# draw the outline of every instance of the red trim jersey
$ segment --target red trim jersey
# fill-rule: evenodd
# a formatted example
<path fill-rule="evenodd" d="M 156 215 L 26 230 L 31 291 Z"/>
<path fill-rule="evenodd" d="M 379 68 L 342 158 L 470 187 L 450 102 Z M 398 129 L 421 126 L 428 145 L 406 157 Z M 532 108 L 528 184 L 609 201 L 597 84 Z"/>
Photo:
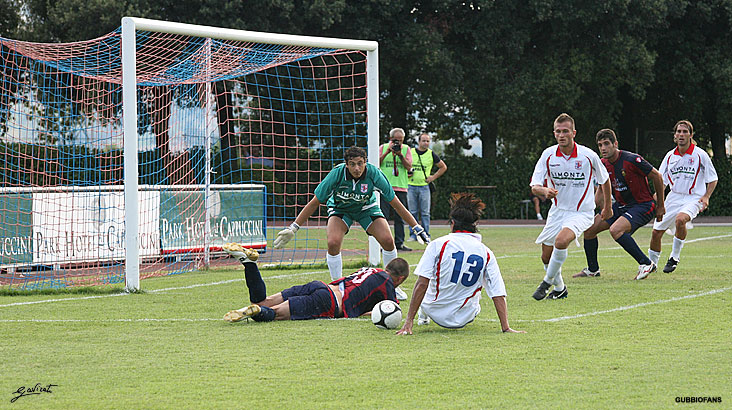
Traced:
<path fill-rule="evenodd" d="M 365 267 L 350 275 L 331 282 L 330 284 L 341 287 L 343 305 L 342 310 L 345 317 L 359 317 L 365 313 L 370 312 L 377 303 L 384 300 L 391 300 L 398 303 L 395 293 L 395 287 L 389 274 L 382 269 Z"/>
<path fill-rule="evenodd" d="M 601 184 L 605 183 L 609 178 L 606 168 L 601 162 L 599 156 L 592 150 L 584 146 L 575 143 L 572 153 L 567 156 L 562 153 L 558 145 L 552 146 L 544 150 L 534 169 L 530 185 L 543 185 L 546 178 L 546 187 L 555 188 L 558 192 L 557 196 L 552 200 L 553 207 L 566 210 L 586 212 L 593 212 L 595 208 L 594 195 L 594 182 Z"/>
<path fill-rule="evenodd" d="M 491 250 L 483 244 L 479 233 L 455 232 L 434 240 L 428 245 L 415 271 L 416 275 L 429 279 L 429 285 L 421 305 L 423 311 L 439 325 L 445 327 L 461 327 L 472 321 L 480 311 L 480 292 L 484 287 L 489 297 L 506 296 L 504 283 L 495 257 Z"/>
<path fill-rule="evenodd" d="M 653 200 L 648 183 L 647 176 L 653 169 L 653 166 L 639 155 L 628 151 L 618 150 L 618 157 L 615 162 L 602 158 L 601 160 L 608 172 L 612 187 L 612 191 L 616 202 L 621 206 L 634 205 L 640 203 L 648 202 Z"/>
<path fill-rule="evenodd" d="M 662 162 L 659 171 L 663 177 L 664 184 L 670 185 L 671 192 L 702 197 L 706 192 L 706 184 L 716 181 L 718 179 L 716 171 L 708 154 L 703 150 L 691 143 L 690 146 L 684 153 L 680 153 L 677 147 L 667 153 Z"/>

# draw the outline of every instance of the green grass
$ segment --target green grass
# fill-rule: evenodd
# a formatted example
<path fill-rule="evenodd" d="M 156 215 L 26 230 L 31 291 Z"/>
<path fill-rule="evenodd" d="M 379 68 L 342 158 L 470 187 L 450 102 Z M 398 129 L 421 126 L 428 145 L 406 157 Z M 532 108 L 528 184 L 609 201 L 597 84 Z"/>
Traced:
<path fill-rule="evenodd" d="M 402 337 L 377 329 L 366 319 L 227 324 L 220 319 L 225 311 L 249 304 L 241 270 L 218 270 L 145 280 L 142 294 L 44 294 L 0 295 L 1 408 L 121 408 L 314 408 L 652 408 L 673 408 L 677 396 L 722 396 L 724 408 L 732 401 L 732 289 L 729 260 L 732 255 L 732 227 L 697 227 L 691 230 L 676 273 L 655 272 L 645 281 L 632 281 L 637 265 L 604 232 L 600 237 L 601 278 L 570 278 L 585 265 L 583 251 L 573 245 L 563 269 L 570 297 L 560 301 L 535 301 L 530 297 L 543 276 L 538 247 L 533 242 L 540 228 L 483 228 L 484 241 L 496 254 L 508 290 L 509 318 L 513 328 L 527 330 L 528 334 L 501 334 L 491 302 L 484 295 L 482 315 L 462 330 L 445 330 L 433 324 L 416 327 L 414 336 Z M 324 268 L 263 270 L 269 293 L 311 280 L 329 278 Z M 37 384 L 56 384 L 51 393 L 22 397 L 10 405 L 13 391 Z M 646 250 L 651 230 L 643 229 L 634 236 Z M 663 262 L 669 256 L 671 237 L 664 237 Z M 422 252 L 402 253 L 414 265 Z M 411 277 L 404 287 L 409 293 L 415 281 Z M 704 296 L 683 298 L 721 289 L 725 290 Z M 62 300 L 48 303 L 19 304 L 46 300 Z M 554 322 L 546 319 L 578 316 Z M 447 232 L 433 229 L 433 237 Z"/>

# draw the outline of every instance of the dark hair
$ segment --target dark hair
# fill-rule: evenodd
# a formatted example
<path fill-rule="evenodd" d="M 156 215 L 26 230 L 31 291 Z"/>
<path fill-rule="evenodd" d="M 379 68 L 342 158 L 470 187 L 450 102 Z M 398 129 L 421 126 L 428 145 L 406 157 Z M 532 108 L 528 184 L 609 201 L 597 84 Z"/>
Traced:
<path fill-rule="evenodd" d="M 386 265 L 385 270 L 391 275 L 398 277 L 407 277 L 409 274 L 409 263 L 405 259 L 397 257 L 390 262 Z"/>
<path fill-rule="evenodd" d="M 355 158 L 361 157 L 367 160 L 367 155 L 366 151 L 362 148 L 354 146 L 352 146 L 345 151 L 345 161 L 347 162 L 352 159 Z"/>
<path fill-rule="evenodd" d="M 614 144 L 617 140 L 616 135 L 613 130 L 609 129 L 601 129 L 596 135 L 596 142 L 600 143 L 599 142 L 604 139 L 609 139 L 611 143 L 613 143 Z"/>
<path fill-rule="evenodd" d="M 568 114 L 566 113 L 561 113 L 554 121 L 554 125 L 555 125 L 559 123 L 570 121 L 572 125 L 572 130 L 576 129 L 575 128 L 575 122 L 573 118 Z"/>
<path fill-rule="evenodd" d="M 477 232 L 476 221 L 482 216 L 485 205 L 480 198 L 476 197 L 474 193 L 452 193 L 450 201 L 451 208 L 449 217 L 453 222 L 453 232 L 460 231 Z"/>

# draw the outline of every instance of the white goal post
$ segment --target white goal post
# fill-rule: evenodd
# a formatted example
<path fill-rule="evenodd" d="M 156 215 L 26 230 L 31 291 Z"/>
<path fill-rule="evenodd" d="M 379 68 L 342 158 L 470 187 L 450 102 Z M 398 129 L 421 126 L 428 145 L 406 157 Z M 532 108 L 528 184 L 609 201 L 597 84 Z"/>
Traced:
<path fill-rule="evenodd" d="M 137 78 L 136 31 L 142 31 L 175 34 L 195 37 L 288 46 L 301 46 L 366 51 L 367 123 L 368 153 L 370 163 L 378 166 L 379 126 L 378 43 L 374 41 L 353 40 L 256 32 L 161 21 L 125 16 L 122 20 L 122 78 L 123 122 L 124 158 L 124 216 L 126 233 L 125 238 L 125 288 L 132 293 L 140 289 L 139 218 L 138 156 L 136 147 L 138 143 Z M 380 246 L 373 238 L 369 236 L 369 262 L 375 265 L 380 262 Z M 206 191 L 210 190 L 210 142 L 206 147 Z M 208 242 L 204 241 L 205 262 L 208 262 Z M 207 217 L 205 238 L 210 238 L 210 228 Z"/>

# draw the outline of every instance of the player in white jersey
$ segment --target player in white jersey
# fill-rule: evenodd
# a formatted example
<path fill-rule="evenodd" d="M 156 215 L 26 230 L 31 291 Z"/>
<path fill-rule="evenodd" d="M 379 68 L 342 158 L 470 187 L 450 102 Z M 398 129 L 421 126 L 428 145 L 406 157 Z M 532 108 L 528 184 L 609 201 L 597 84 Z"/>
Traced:
<path fill-rule="evenodd" d="M 505 288 L 495 256 L 491 250 L 483 244 L 477 230 L 476 223 L 486 205 L 472 193 L 452 194 L 450 220 L 452 233 L 432 241 L 426 249 L 415 271 L 417 278 L 405 323 L 396 334 L 412 334 L 413 322 L 421 307 L 421 313 L 432 319 L 436 324 L 446 328 L 461 328 L 473 321 L 480 312 L 481 289 L 485 288 L 487 294 L 492 298 L 503 332 L 524 333 L 510 328 L 507 317 L 506 294 Z"/>
<path fill-rule="evenodd" d="M 696 146 L 693 136 L 693 125 L 687 120 L 681 120 L 674 126 L 674 140 L 677 146 L 666 154 L 660 166 L 659 171 L 662 175 L 664 184 L 670 186 L 670 192 L 666 199 L 666 212 L 662 220 L 654 223 L 649 252 L 649 258 L 657 265 L 661 254 L 661 241 L 664 231 L 668 228 L 675 226 L 675 230 L 672 251 L 663 271 L 669 273 L 675 270 L 680 258 L 680 253 L 687 235 L 686 224 L 708 207 L 710 198 L 717 184 L 718 177 L 709 155 L 703 150 Z"/>
<path fill-rule="evenodd" d="M 595 204 L 594 185 L 595 180 L 600 186 L 604 199 L 601 219 L 606 220 L 612 217 L 611 188 L 607 170 L 596 153 L 590 149 L 574 142 L 576 132 L 573 117 L 563 113 L 554 120 L 554 135 L 558 144 L 546 149 L 537 163 L 530 183 L 533 194 L 553 200 L 544 228 L 536 240 L 536 244 L 542 244 L 542 253 L 541 258 L 545 268 L 546 274 L 533 296 L 537 301 L 545 298 L 550 287 L 554 286 L 553 291 L 548 295 L 548 299 L 559 299 L 566 298 L 568 293 L 561 274 L 561 267 L 567 256 L 569 244 L 585 231 L 593 225 Z"/>

